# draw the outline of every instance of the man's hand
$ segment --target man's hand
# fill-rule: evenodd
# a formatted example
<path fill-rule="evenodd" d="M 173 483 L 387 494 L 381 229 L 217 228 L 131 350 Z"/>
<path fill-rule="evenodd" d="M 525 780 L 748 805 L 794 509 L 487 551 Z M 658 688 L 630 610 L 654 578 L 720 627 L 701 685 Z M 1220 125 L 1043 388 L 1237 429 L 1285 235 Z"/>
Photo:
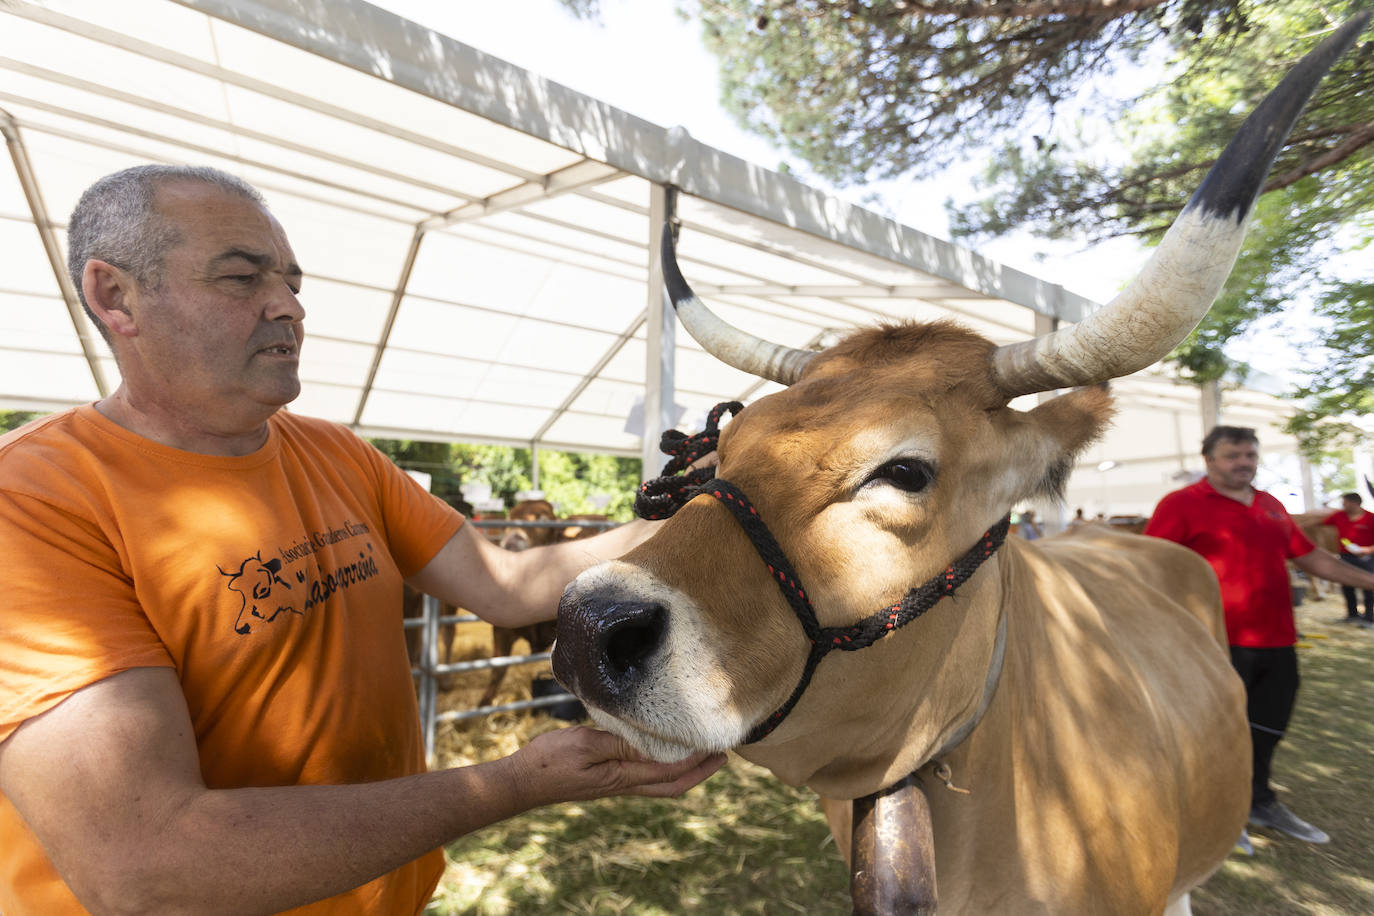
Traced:
<path fill-rule="evenodd" d="M 719 459 L 717 451 L 713 450 L 700 457 L 688 465 L 685 470 L 689 472 L 700 468 L 715 467 L 719 465 Z"/>
<path fill-rule="evenodd" d="M 725 754 L 696 754 L 676 763 L 666 764 L 648 760 L 622 739 L 607 732 L 588 727 L 578 726 L 541 734 L 510 758 L 523 792 L 535 795 L 535 805 L 622 795 L 665 797 L 679 796 L 718 770 L 726 760 Z"/>

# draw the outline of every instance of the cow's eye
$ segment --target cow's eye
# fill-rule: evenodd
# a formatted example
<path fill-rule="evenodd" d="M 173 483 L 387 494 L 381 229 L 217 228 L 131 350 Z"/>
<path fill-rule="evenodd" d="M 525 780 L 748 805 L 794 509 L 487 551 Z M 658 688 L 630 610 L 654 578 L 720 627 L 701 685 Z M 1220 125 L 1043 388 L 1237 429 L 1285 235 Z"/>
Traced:
<path fill-rule="evenodd" d="M 926 461 L 915 458 L 899 458 L 887 462 L 875 470 L 869 479 L 869 483 L 887 482 L 901 490 L 914 493 L 922 491 L 933 482 L 935 475 L 935 468 Z"/>

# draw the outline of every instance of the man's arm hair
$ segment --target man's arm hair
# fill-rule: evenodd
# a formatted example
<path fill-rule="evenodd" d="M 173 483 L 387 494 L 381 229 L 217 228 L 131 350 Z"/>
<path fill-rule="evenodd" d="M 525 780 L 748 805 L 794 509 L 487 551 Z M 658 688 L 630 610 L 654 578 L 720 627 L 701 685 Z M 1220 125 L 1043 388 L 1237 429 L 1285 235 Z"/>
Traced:
<path fill-rule="evenodd" d="M 1342 561 L 1326 550 L 1315 547 L 1311 552 L 1299 557 L 1293 558 L 1293 563 L 1306 573 L 1341 584 L 1374 591 L 1374 574 Z"/>
<path fill-rule="evenodd" d="M 492 544 L 471 525 L 465 524 L 421 571 L 406 580 L 412 587 L 472 612 L 495 625 L 513 627 L 555 618 L 559 598 L 572 579 L 589 567 L 620 556 L 649 537 L 661 523 L 636 520 L 588 538 L 512 552 Z"/>
<path fill-rule="evenodd" d="M 176 673 L 170 668 L 134 668 L 97 682 L 22 725 L 0 745 L 0 790 L 15 805 L 79 900 L 94 914 L 150 913 L 231 914 L 273 913 L 352 889 L 464 834 L 542 804 L 617 794 L 678 795 L 718 768 L 724 756 L 695 756 L 674 765 L 644 762 L 618 738 L 590 728 L 563 729 L 543 735 L 510 757 L 477 765 L 357 785 L 211 789 L 203 783 L 191 722 Z"/>

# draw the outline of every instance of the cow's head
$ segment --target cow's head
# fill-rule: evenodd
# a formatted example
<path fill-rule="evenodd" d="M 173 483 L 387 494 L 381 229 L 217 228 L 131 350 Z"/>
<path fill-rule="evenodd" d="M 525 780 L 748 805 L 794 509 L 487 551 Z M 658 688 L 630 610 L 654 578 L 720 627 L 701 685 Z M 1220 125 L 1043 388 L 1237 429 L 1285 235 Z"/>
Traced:
<path fill-rule="evenodd" d="M 1034 495 L 1057 493 L 1077 453 L 1101 433 L 1113 410 L 1103 383 L 1152 365 L 1182 340 L 1206 312 L 1230 272 L 1259 184 L 1313 86 L 1341 48 L 1330 48 L 1316 64 L 1306 60 L 1247 120 L 1139 276 L 1110 304 L 1074 326 L 1028 342 L 1001 347 L 949 323 L 902 325 L 859 331 L 823 353 L 795 350 L 751 337 L 717 319 L 688 288 L 676 265 L 670 231 L 664 233 L 663 272 L 679 318 L 709 353 L 738 368 L 789 386 L 746 407 L 721 433 L 717 474 L 748 495 L 806 586 L 821 626 L 842 626 L 866 618 L 948 567 L 1016 504 Z M 701 494 L 679 510 L 655 536 L 622 558 L 584 572 L 563 595 L 554 664 L 557 677 L 583 700 L 597 722 L 659 759 L 737 747 L 794 692 L 809 652 L 809 640 L 749 538 L 718 499 Z M 740 751 L 792 783 L 806 783 L 836 798 L 870 793 L 915 769 L 955 735 L 977 711 L 999 643 L 1002 608 L 1000 561 L 995 557 L 981 566 L 952 600 L 864 650 L 829 654 L 788 718 L 765 738 Z M 1064 388 L 1077 389 L 1023 413 L 1008 406 L 1015 396 Z"/>
<path fill-rule="evenodd" d="M 279 599 L 273 599 L 274 586 L 280 585 L 289 591 L 290 587 L 279 575 L 282 563 L 277 557 L 263 561 L 260 552 L 242 561 L 238 571 L 230 573 L 218 567 L 220 573 L 229 579 L 225 587 L 241 596 L 241 607 L 233 629 L 242 636 L 253 632 L 254 621 L 271 622 L 282 610 Z"/>
<path fill-rule="evenodd" d="M 521 551 L 533 546 L 541 546 L 554 543 L 559 533 L 558 529 L 551 527 L 512 527 L 504 528 L 497 542 L 504 550 Z M 546 500 L 537 500 L 523 500 L 515 504 L 508 515 L 509 520 L 526 521 L 552 521 L 557 518 L 552 504 Z"/>

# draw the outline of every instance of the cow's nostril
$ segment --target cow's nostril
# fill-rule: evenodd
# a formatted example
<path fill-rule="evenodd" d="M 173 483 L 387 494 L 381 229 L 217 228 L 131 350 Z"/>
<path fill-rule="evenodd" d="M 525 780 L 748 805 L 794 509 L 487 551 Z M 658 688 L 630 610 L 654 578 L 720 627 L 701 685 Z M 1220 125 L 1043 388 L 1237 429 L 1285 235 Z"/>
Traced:
<path fill-rule="evenodd" d="M 609 674 L 618 680 L 641 669 L 648 658 L 656 650 L 662 639 L 665 611 L 659 604 L 636 607 L 633 612 L 617 620 L 607 629 L 604 652 Z"/>

